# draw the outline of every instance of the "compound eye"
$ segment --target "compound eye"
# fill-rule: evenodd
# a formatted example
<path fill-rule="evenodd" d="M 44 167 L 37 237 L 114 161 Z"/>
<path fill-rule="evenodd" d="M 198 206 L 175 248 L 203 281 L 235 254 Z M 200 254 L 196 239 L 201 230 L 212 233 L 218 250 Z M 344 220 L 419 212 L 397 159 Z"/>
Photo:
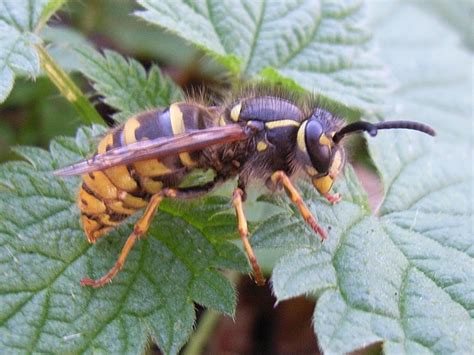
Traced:
<path fill-rule="evenodd" d="M 310 159 L 313 166 L 320 174 L 327 173 L 329 169 L 331 160 L 331 153 L 330 142 L 328 138 L 324 135 L 322 126 L 319 122 L 315 120 L 310 120 L 307 125 L 305 135 L 307 148 Z"/>

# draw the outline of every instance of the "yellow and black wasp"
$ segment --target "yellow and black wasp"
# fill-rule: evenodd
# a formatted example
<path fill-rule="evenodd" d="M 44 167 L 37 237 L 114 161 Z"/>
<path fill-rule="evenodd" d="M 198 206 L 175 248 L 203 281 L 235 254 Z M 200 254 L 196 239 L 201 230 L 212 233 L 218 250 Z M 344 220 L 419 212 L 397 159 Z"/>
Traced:
<path fill-rule="evenodd" d="M 151 110 L 131 117 L 122 125 L 106 134 L 99 143 L 97 153 L 91 158 L 56 171 L 56 175 L 64 176 L 82 174 L 82 183 L 78 195 L 82 224 L 88 241 L 92 243 L 141 209 L 146 208 L 126 242 L 115 265 L 106 275 L 96 280 L 84 278 L 80 284 L 99 288 L 113 279 L 124 264 L 127 256 L 137 239 L 145 234 L 163 198 L 194 198 L 206 194 L 221 183 L 237 176 L 237 186 L 234 190 L 232 200 L 236 213 L 239 232 L 257 284 L 262 285 L 265 281 L 249 241 L 247 225 L 242 204 L 246 197 L 246 186 L 254 179 L 262 180 L 271 191 L 283 188 L 308 224 L 323 240 L 327 234 L 306 206 L 292 181 L 295 176 L 307 176 L 319 193 L 331 203 L 337 203 L 342 197 L 338 194 L 330 194 L 333 183 L 344 166 L 346 155 L 341 141 L 348 134 L 365 131 L 374 137 L 380 129 L 409 129 L 435 135 L 433 128 L 420 123 L 408 121 L 391 121 L 372 124 L 362 121 L 344 125 L 344 121 L 323 108 L 311 103 L 309 98 L 300 98 L 267 89 L 245 90 L 220 105 L 210 106 L 193 101 L 174 103 L 166 108 Z M 180 184 L 193 169 L 214 170 L 214 180 L 203 185 L 181 188 Z"/>

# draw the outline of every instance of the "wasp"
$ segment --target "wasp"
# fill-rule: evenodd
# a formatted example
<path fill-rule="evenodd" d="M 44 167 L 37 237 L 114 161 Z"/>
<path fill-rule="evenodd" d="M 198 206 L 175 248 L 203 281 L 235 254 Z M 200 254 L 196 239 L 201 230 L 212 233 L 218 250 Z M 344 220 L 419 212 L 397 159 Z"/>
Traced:
<path fill-rule="evenodd" d="M 322 240 L 327 239 L 327 234 L 305 204 L 293 181 L 300 175 L 310 179 L 316 190 L 331 204 L 337 203 L 342 195 L 329 193 L 346 160 L 343 139 L 352 133 L 367 132 L 373 137 L 382 129 L 411 129 L 435 136 L 435 131 L 427 125 L 410 121 L 391 121 L 372 123 L 363 121 L 347 124 L 340 118 L 306 98 L 300 98 L 280 92 L 241 91 L 241 93 L 214 106 L 194 101 L 176 102 L 165 108 L 155 109 L 135 115 L 103 137 L 98 145 L 97 153 L 90 158 L 56 171 L 56 176 L 83 175 L 77 199 L 83 228 L 89 242 L 94 243 L 130 216 L 145 209 L 125 243 L 115 264 L 106 275 L 96 280 L 85 278 L 80 281 L 83 286 L 100 287 L 111 281 L 123 266 L 128 254 L 137 240 L 145 235 L 160 204 L 165 198 L 178 199 L 195 198 L 206 194 L 225 181 L 236 178 L 237 182 L 232 198 L 240 236 L 257 285 L 263 285 L 265 280 L 248 239 L 248 230 L 243 204 L 246 198 L 246 187 L 251 181 L 260 180 L 272 191 L 283 189 L 299 211 L 303 219 Z M 214 180 L 197 186 L 180 187 L 181 181 L 196 169 L 213 170 Z"/>

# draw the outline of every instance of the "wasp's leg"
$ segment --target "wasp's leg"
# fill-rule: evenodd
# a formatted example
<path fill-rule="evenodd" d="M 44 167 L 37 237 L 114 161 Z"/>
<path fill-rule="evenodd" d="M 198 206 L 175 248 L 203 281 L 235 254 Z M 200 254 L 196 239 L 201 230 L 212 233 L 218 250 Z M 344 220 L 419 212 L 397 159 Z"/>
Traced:
<path fill-rule="evenodd" d="M 133 230 L 122 249 L 119 257 L 112 269 L 105 275 L 99 279 L 95 280 L 88 278 L 81 279 L 81 286 L 90 286 L 96 288 L 101 287 L 112 280 L 121 269 L 123 266 L 130 251 L 137 240 L 146 233 L 150 225 L 154 215 L 164 197 L 174 197 L 175 193 L 173 190 L 167 189 L 152 196 L 148 205 L 143 215 L 135 225 Z"/>
<path fill-rule="evenodd" d="M 293 203 L 295 203 L 300 213 L 306 222 L 314 231 L 320 235 L 322 240 L 326 239 L 327 235 L 324 229 L 320 227 L 315 218 L 311 213 L 308 208 L 305 204 L 301 196 L 285 172 L 281 171 L 277 171 L 272 174 L 271 179 L 272 183 L 276 185 L 281 184 L 284 188 L 287 194 Z"/>
<path fill-rule="evenodd" d="M 326 193 L 322 195 L 327 199 L 327 201 L 333 205 L 338 203 L 342 200 L 342 196 L 340 193 L 332 194 Z"/>
<path fill-rule="evenodd" d="M 134 230 L 128 238 L 123 248 L 117 261 L 112 269 L 108 273 L 98 280 L 93 280 L 89 278 L 84 278 L 81 282 L 81 286 L 90 286 L 96 288 L 100 287 L 111 281 L 114 276 L 118 273 L 123 266 L 130 251 L 137 240 L 145 235 L 160 204 L 164 197 L 173 198 L 193 198 L 198 197 L 208 192 L 213 189 L 220 178 L 216 178 L 215 180 L 200 186 L 178 189 L 165 189 L 159 193 L 153 195 L 143 215 L 135 225 Z"/>
<path fill-rule="evenodd" d="M 248 239 L 248 230 L 246 218 L 244 214 L 242 200 L 243 195 L 244 197 L 244 191 L 240 188 L 236 188 L 233 194 L 233 204 L 236 211 L 238 226 L 239 233 L 246 253 L 253 270 L 253 272 L 257 285 L 262 286 L 265 284 L 265 279 L 262 274 L 261 270 L 255 255 L 251 246 Z"/>

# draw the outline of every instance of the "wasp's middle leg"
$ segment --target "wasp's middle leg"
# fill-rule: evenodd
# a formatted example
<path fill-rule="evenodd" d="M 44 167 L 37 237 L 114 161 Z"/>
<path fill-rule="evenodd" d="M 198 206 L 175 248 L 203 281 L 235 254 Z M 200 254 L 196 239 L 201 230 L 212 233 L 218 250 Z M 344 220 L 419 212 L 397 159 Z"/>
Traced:
<path fill-rule="evenodd" d="M 243 208 L 242 200 L 245 195 L 244 191 L 240 188 L 235 188 L 233 195 L 233 204 L 236 212 L 238 224 L 238 228 L 241 239 L 246 253 L 249 261 L 252 267 L 255 280 L 258 286 L 263 286 L 265 283 L 265 278 L 264 278 L 257 260 L 252 248 L 249 242 L 248 237 L 248 228 L 246 218 L 244 213 Z"/>

